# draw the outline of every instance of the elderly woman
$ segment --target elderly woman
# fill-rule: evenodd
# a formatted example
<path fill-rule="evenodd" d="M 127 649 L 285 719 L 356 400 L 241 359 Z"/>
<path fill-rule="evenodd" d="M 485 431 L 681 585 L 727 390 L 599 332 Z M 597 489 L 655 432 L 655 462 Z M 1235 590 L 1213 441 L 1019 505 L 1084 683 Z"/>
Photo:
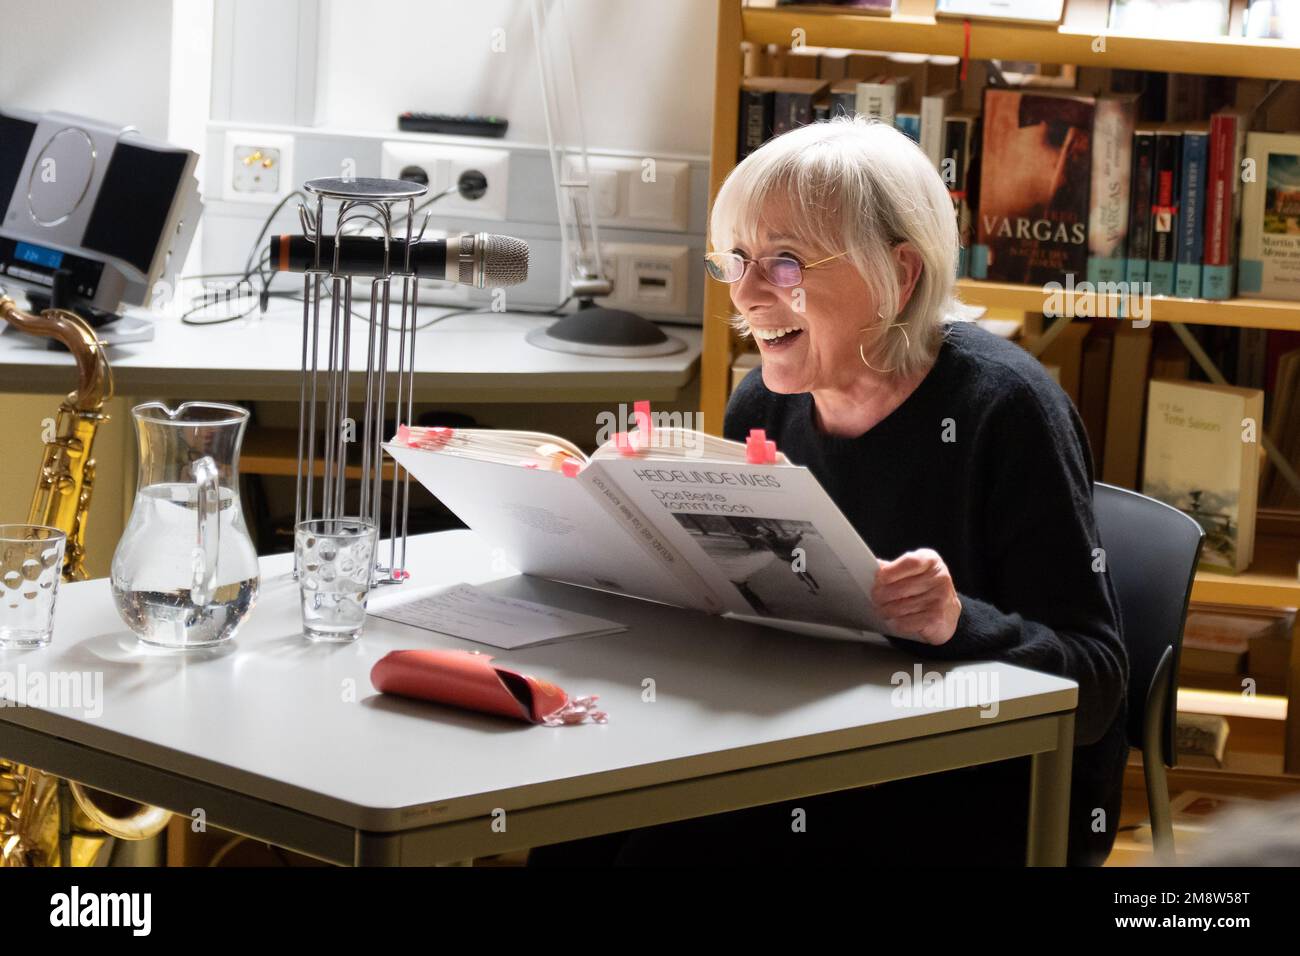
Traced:
<path fill-rule="evenodd" d="M 790 460 L 808 467 L 882 561 L 871 596 L 888 621 L 891 640 L 911 654 L 934 659 L 996 659 L 1073 679 L 1079 684 L 1069 858 L 1072 863 L 1099 863 L 1113 844 L 1127 747 L 1124 730 L 1127 665 L 1111 583 L 1095 562 L 1098 537 L 1091 504 L 1091 463 L 1085 433 L 1070 400 L 1026 351 L 960 319 L 953 286 L 958 240 L 951 199 L 937 172 L 912 142 L 885 124 L 841 119 L 795 129 L 750 154 L 725 181 L 712 210 L 709 272 L 730 286 L 738 330 L 755 338 L 763 361 L 733 394 L 725 419 L 726 437 L 742 441 L 751 428 L 763 428 Z M 1028 758 L 638 831 L 618 843 L 621 862 L 800 861 L 860 850 L 871 858 L 913 863 L 1018 864 L 1025 859 Z M 805 833 L 790 826 L 794 807 L 804 809 Z"/>

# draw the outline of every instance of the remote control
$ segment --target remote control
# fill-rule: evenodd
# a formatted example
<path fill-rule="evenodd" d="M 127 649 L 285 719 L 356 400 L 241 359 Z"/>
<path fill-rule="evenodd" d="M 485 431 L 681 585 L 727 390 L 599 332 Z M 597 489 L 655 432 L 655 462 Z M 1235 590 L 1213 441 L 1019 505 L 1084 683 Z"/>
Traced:
<path fill-rule="evenodd" d="M 399 115 L 398 122 L 399 129 L 404 131 L 501 138 L 505 135 L 508 125 L 508 120 L 495 116 L 434 114 L 408 111 Z"/>

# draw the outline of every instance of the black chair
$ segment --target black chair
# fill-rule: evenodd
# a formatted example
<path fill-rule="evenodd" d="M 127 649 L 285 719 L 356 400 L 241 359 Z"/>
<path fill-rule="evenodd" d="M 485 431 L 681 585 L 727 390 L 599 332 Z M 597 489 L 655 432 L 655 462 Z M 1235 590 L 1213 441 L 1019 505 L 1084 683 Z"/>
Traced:
<path fill-rule="evenodd" d="M 1128 689 L 1128 739 L 1131 746 L 1141 750 L 1155 856 L 1158 862 L 1173 863 L 1174 857 L 1166 769 L 1175 766 L 1176 680 L 1186 615 L 1194 577 L 1205 535 L 1200 525 L 1187 515 L 1163 503 L 1125 489 L 1096 482 L 1094 486 L 1094 509 L 1106 564 L 1117 598 L 1130 669 Z"/>

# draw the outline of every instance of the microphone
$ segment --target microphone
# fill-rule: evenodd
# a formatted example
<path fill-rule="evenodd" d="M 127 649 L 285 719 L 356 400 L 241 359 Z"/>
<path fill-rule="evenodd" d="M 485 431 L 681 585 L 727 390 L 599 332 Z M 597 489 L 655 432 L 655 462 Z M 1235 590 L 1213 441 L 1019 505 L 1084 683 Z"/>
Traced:
<path fill-rule="evenodd" d="M 481 288 L 518 285 L 528 277 L 529 247 L 524 241 L 513 237 L 483 233 L 478 233 L 410 242 L 410 269 L 417 277 L 449 281 Z M 384 239 L 375 236 L 349 235 L 341 238 L 337 271 L 341 274 L 382 277 L 384 273 Z M 287 234 L 271 237 L 270 264 L 278 272 L 306 272 L 316 267 L 316 245 L 308 236 Z M 406 239 L 393 239 L 388 243 L 389 271 L 400 274 L 406 266 Z M 325 234 L 321 237 L 320 268 L 333 271 L 335 261 L 335 237 Z"/>

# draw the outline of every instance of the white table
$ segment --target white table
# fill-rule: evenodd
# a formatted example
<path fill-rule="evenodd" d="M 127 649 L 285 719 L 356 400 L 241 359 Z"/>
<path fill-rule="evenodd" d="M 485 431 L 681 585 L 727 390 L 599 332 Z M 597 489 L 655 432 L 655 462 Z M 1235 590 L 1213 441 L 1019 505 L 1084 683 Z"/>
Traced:
<path fill-rule="evenodd" d="M 28 674 L 103 673 L 103 714 L 32 706 L 0 708 L 0 754 L 183 814 L 202 808 L 209 823 L 340 864 L 426 864 L 459 860 L 1025 755 L 1033 755 L 1029 862 L 1063 864 L 1077 686 L 1070 681 L 1003 664 L 926 665 L 949 681 L 977 669 L 998 677 L 997 717 L 981 717 L 978 706 L 897 707 L 891 701 L 891 675 L 912 669 L 913 659 L 889 649 L 811 638 L 493 571 L 489 550 L 469 531 L 454 531 L 411 540 L 412 589 L 471 580 L 509 593 L 626 623 L 627 633 L 505 652 L 371 617 L 361 641 L 347 646 L 316 646 L 303 639 L 288 555 L 266 558 L 259 602 L 232 645 L 210 651 L 166 652 L 139 645 L 117 618 L 106 579 L 74 584 L 61 589 L 53 644 L 40 650 L 0 652 L 0 671 Z M 609 723 L 547 728 L 376 694 L 367 679 L 372 664 L 388 650 L 437 646 L 481 649 L 578 694 L 599 694 Z M 642 697 L 646 679 L 654 680 L 654 702 Z"/>
<path fill-rule="evenodd" d="M 415 390 L 417 402 L 571 402 L 624 401 L 629 394 L 655 401 L 675 401 L 696 376 L 702 333 L 698 327 L 665 326 L 667 333 L 684 341 L 687 347 L 677 354 L 647 358 L 602 358 L 547 351 L 526 343 L 526 332 L 556 319 L 531 315 L 491 312 L 451 316 L 417 332 Z M 205 327 L 185 326 L 175 317 L 135 310 L 127 312 L 154 320 L 156 337 L 148 343 L 113 346 L 108 353 L 118 395 L 183 397 L 243 401 L 299 400 L 303 307 L 298 303 L 273 299 L 266 318 Z M 65 394 L 75 381 L 70 354 L 46 350 L 45 341 L 10 330 L 0 334 L 0 390 Z M 351 369 L 364 368 L 368 339 L 366 322 L 353 320 Z M 421 324 L 450 310 L 432 306 L 420 308 Z M 365 376 L 354 372 L 353 388 L 363 394 Z M 397 349 L 398 333 L 391 332 L 390 350 Z M 66 372 L 52 374 L 61 365 Z"/>

